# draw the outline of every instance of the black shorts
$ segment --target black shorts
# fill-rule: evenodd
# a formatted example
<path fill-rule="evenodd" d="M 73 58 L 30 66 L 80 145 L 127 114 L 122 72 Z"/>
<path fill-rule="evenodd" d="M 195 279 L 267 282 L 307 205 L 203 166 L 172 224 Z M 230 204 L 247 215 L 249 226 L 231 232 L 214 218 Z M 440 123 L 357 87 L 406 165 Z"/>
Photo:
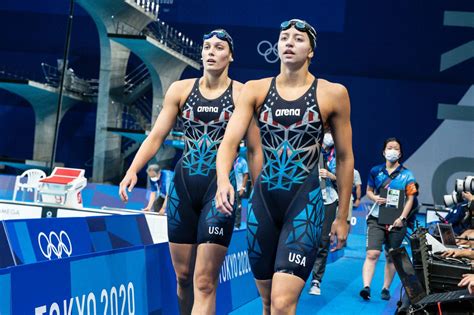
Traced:
<path fill-rule="evenodd" d="M 405 226 L 401 228 L 392 228 L 391 231 L 388 231 L 386 225 L 380 224 L 379 225 L 377 217 L 370 216 L 367 220 L 366 246 L 366 250 L 375 250 L 382 251 L 382 245 L 385 245 L 385 251 L 387 252 L 391 249 L 399 248 L 401 245 L 405 236 L 407 228 Z"/>
<path fill-rule="evenodd" d="M 182 161 L 179 161 L 176 166 L 173 180 L 171 182 L 167 205 L 167 213 L 168 235 L 169 242 L 175 243 L 188 244 L 214 243 L 228 247 L 232 236 L 235 218 L 235 208 L 232 216 L 226 216 L 216 210 L 214 199 L 217 189 L 215 169 L 209 172 L 207 176 L 193 173 L 182 165 Z M 235 177 L 233 171 L 230 175 L 230 180 Z M 235 180 L 231 181 L 235 188 Z"/>

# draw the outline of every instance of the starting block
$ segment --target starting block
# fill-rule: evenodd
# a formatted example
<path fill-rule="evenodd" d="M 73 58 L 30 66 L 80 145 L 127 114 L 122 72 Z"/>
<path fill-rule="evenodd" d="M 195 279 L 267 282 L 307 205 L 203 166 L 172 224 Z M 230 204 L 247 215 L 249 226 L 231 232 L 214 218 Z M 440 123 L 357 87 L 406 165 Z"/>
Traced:
<path fill-rule="evenodd" d="M 51 175 L 40 180 L 40 185 L 38 191 L 41 199 L 43 203 L 48 203 L 57 205 L 60 204 L 68 207 L 79 208 L 83 208 L 82 196 L 81 192 L 83 188 L 85 188 L 87 184 L 87 180 L 84 176 L 85 170 L 81 169 L 59 167 L 55 167 Z"/>

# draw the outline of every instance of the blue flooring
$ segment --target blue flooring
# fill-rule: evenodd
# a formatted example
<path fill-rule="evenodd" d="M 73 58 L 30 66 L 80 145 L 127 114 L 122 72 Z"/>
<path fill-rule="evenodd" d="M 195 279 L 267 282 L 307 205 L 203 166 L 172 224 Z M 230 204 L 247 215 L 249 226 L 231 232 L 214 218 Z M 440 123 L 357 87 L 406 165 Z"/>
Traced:
<path fill-rule="evenodd" d="M 371 285 L 372 297 L 370 301 L 364 301 L 359 297 L 359 292 L 362 287 L 362 268 L 365 257 L 365 235 L 355 235 L 351 234 L 346 248 L 344 257 L 333 263 L 327 265 L 326 272 L 322 283 L 320 296 L 309 295 L 307 292 L 309 288 L 309 279 L 301 295 L 297 309 L 297 314 L 379 314 L 394 314 L 399 297 L 401 284 L 396 274 L 390 290 L 392 297 L 390 301 L 385 301 L 380 298 L 380 292 L 382 288 L 385 259 L 381 256 L 376 268 L 375 274 Z M 233 315 L 262 314 L 261 300 L 258 298 L 242 306 L 231 313 Z"/>

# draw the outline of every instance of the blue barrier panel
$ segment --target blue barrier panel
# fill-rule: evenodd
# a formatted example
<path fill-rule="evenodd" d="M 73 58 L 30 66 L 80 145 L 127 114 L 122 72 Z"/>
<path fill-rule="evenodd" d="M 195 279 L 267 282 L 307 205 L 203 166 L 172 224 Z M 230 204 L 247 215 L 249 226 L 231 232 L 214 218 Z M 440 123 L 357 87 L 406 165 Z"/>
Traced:
<path fill-rule="evenodd" d="M 6 237 L 11 248 L 5 247 L 2 238 L 2 231 L 0 231 L 0 252 L 3 256 L 0 260 L 0 267 L 5 267 L 12 264 L 8 260 L 8 256 L 12 251 L 17 265 L 57 259 L 109 250 L 136 246 L 154 244 L 144 215 L 114 215 L 110 216 L 69 218 L 28 219 L 18 220 L 9 220 L 4 222 L 6 229 Z"/>
<path fill-rule="evenodd" d="M 12 314 L 95 314 L 124 312 L 138 314 L 178 314 L 178 306 L 176 292 L 176 278 L 171 261 L 168 242 L 146 246 L 136 246 L 99 253 L 95 253 L 47 261 L 43 258 L 41 262 L 6 268 L 0 271 L 0 290 L 1 314 L 11 307 L 3 300 L 11 301 Z M 258 294 L 251 271 L 246 246 L 246 230 L 235 231 L 225 259 L 220 271 L 217 295 L 217 314 L 225 314 L 258 297 Z M 103 221 L 95 220 L 93 224 L 87 224 L 87 233 L 100 233 L 113 230 L 121 223 L 106 221 L 109 217 L 100 217 Z M 21 229 L 38 233 L 38 223 L 50 223 L 57 220 L 50 219 L 16 220 L 24 225 Z M 84 218 L 62 219 L 62 228 L 67 228 L 71 222 L 91 223 Z M 143 235 L 136 231 L 123 238 L 135 242 L 143 240 Z M 119 216 L 139 226 L 140 216 Z M 37 252 L 30 237 L 30 243 L 33 253 Z M 59 226 L 45 224 L 42 229 Z M 72 248 L 76 246 L 74 237 L 71 237 Z M 7 290 L 11 285 L 11 293 Z"/>
<path fill-rule="evenodd" d="M 169 243 L 161 243 L 159 244 L 145 247 L 147 263 L 147 270 L 148 304 L 149 310 L 151 315 L 166 314 L 179 314 L 177 295 L 177 291 L 176 276 L 173 268 L 169 251 Z"/>
<path fill-rule="evenodd" d="M 87 301 L 88 314 L 105 314 L 148 314 L 147 295 L 147 287 L 146 283 L 147 275 L 147 270 L 145 262 L 145 251 L 143 250 L 131 250 L 123 252 L 78 260 L 70 262 L 71 286 L 71 297 L 82 297 L 82 304 Z M 89 307 L 93 306 L 94 312 L 89 312 Z"/>
<path fill-rule="evenodd" d="M 10 274 L 1 274 L 2 272 L 0 271 L 0 314 L 3 315 L 7 315 L 11 314 L 11 285 Z"/>
<path fill-rule="evenodd" d="M 57 259 L 68 257 L 72 255 L 80 255 L 92 252 L 92 248 L 86 221 L 84 218 L 51 218 L 47 219 L 36 219 L 14 220 L 4 221 L 11 249 L 13 251 L 17 265 Z"/>
<path fill-rule="evenodd" d="M 11 273 L 11 302 L 12 314 L 48 314 L 53 311 L 57 307 L 61 307 L 60 312 L 55 312 L 62 314 L 64 305 L 68 310 L 70 303 L 70 278 L 69 263 L 70 259 L 58 259 L 50 261 L 23 265 L 9 268 Z"/>
<path fill-rule="evenodd" d="M 222 301 L 216 305 L 216 310 L 217 314 L 225 314 L 258 297 L 258 293 L 250 267 L 247 251 L 246 230 L 234 231 L 228 251 L 220 271 L 219 280 L 219 284 L 217 292 L 217 301 Z"/>
<path fill-rule="evenodd" d="M 10 268 L 11 280 L 12 314 L 103 314 L 105 310 L 114 314 L 123 310 L 127 313 L 142 314 L 148 313 L 147 300 L 145 253 L 143 247 L 116 251 L 112 253 L 87 255 L 90 257 L 77 257 L 14 267 Z"/>
<path fill-rule="evenodd" d="M 150 245 L 154 243 L 144 215 L 115 215 L 113 216 L 90 217 L 86 218 L 93 245 L 94 252 L 141 245 Z"/>
<path fill-rule="evenodd" d="M 168 251 L 168 247 L 163 244 L 150 245 L 145 251 L 143 246 L 125 249 L 116 250 L 112 252 L 82 256 L 13 267 L 5 269 L 0 272 L 0 314 L 124 314 L 178 314 L 176 292 L 168 289 L 169 284 L 160 280 L 158 274 L 168 274 L 167 270 L 163 269 L 159 257 Z M 148 282 L 167 290 L 158 291 L 148 289 Z M 153 301 L 150 306 L 148 301 Z"/>
<path fill-rule="evenodd" d="M 0 222 L 0 269 L 6 267 L 15 265 L 12 254 L 9 244 L 6 232 L 5 231 L 3 222 Z"/>

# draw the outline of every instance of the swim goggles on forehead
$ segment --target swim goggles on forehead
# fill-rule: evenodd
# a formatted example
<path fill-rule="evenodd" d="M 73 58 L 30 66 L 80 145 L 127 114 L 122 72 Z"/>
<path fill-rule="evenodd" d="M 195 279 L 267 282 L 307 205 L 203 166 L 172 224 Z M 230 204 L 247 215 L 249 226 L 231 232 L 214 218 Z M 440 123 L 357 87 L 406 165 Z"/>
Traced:
<path fill-rule="evenodd" d="M 233 41 L 231 37 L 226 31 L 222 30 L 216 30 L 211 32 L 203 35 L 203 40 L 207 40 L 213 37 L 214 36 L 216 36 L 218 39 L 226 41 L 229 45 L 231 52 L 233 52 Z"/>
<path fill-rule="evenodd" d="M 286 30 L 290 28 L 292 26 L 294 26 L 298 31 L 305 32 L 309 35 L 312 41 L 311 43 L 313 48 L 317 47 L 316 46 L 316 38 L 317 34 L 315 29 L 308 23 L 302 20 L 297 19 L 293 19 L 291 20 L 282 22 L 280 25 L 280 31 Z"/>

